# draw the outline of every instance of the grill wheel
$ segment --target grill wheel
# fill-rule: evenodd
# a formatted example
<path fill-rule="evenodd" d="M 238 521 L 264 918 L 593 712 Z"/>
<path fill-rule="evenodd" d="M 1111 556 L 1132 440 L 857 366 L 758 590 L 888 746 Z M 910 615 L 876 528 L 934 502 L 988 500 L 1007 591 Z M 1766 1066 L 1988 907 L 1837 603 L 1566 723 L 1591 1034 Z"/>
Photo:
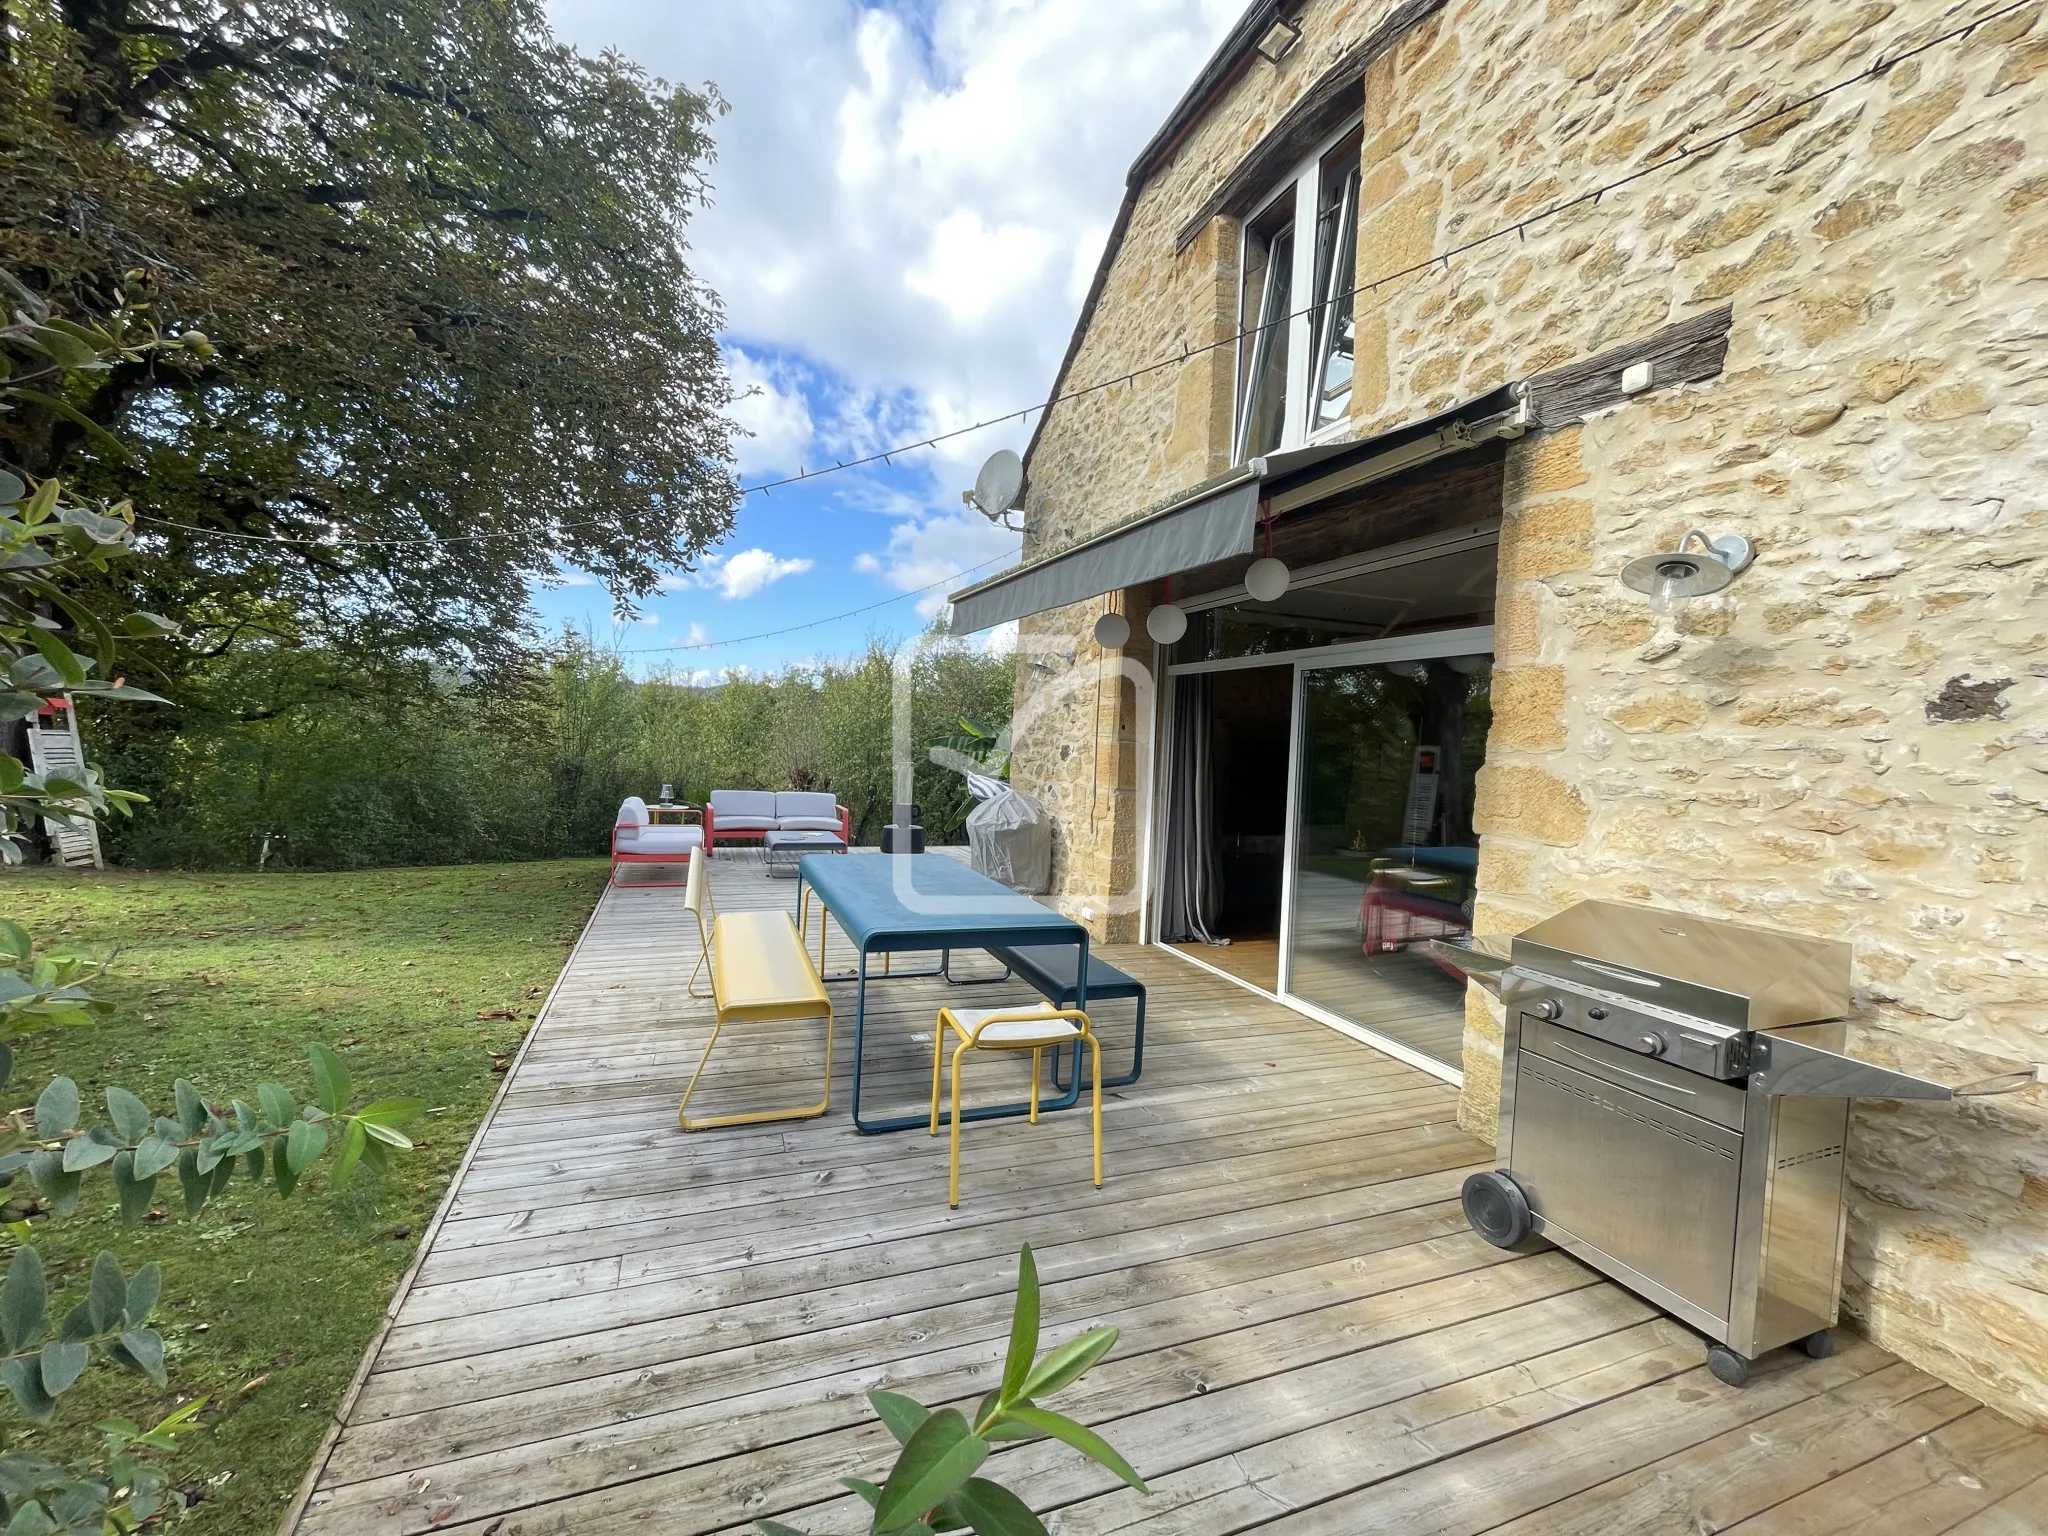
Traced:
<path fill-rule="evenodd" d="M 1471 1174 L 1462 1185 L 1461 1202 L 1464 1213 L 1472 1229 L 1495 1247 L 1511 1250 L 1528 1237 L 1532 1226 L 1531 1210 L 1525 1195 L 1511 1175 L 1503 1170 Z"/>

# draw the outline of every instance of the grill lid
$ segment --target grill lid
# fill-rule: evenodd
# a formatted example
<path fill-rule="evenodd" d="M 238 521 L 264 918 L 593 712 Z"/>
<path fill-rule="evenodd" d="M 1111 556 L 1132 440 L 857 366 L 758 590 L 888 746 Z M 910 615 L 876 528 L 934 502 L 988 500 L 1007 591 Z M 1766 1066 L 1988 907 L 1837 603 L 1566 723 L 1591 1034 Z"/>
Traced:
<path fill-rule="evenodd" d="M 1833 1019 L 1848 1013 L 1851 947 L 1844 943 L 1627 904 L 1587 900 L 1514 936 L 1511 953 L 1515 967 L 1645 1004 L 1689 1014 L 1732 1029 L 1755 1030 Z"/>

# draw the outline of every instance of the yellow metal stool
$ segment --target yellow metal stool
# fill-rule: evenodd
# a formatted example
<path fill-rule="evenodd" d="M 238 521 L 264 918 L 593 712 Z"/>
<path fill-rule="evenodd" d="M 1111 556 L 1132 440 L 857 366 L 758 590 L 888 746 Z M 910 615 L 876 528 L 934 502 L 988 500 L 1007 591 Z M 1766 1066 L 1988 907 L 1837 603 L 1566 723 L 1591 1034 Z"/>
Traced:
<path fill-rule="evenodd" d="M 1044 1050 L 1081 1041 L 1091 1052 L 1093 1167 L 1093 1182 L 1098 1189 L 1103 1184 L 1100 1046 L 1084 1011 L 1036 1005 L 969 1009 L 940 1008 L 934 1039 L 934 1059 L 929 1134 L 938 1135 L 941 1109 L 941 1075 L 948 1036 L 959 1038 L 952 1054 L 949 1174 L 949 1205 L 958 1208 L 959 1190 L 962 1062 L 969 1049 L 1032 1051 L 1029 1121 L 1036 1123 L 1039 1117 L 1039 1098 Z"/>
<path fill-rule="evenodd" d="M 715 1017 L 712 1033 L 679 1106 L 679 1123 L 684 1131 L 810 1118 L 826 1113 L 830 1105 L 834 1011 L 789 913 L 778 910 L 716 914 L 706 874 L 704 850 L 701 846 L 692 850 L 684 905 L 697 922 L 702 949 L 687 988 L 693 996 L 705 996 L 696 989 L 697 975 L 708 966 Z M 798 1108 L 691 1118 L 687 1107 L 727 1022 L 773 1022 L 822 1018 L 825 1026 L 824 1082 L 820 1100 Z"/>

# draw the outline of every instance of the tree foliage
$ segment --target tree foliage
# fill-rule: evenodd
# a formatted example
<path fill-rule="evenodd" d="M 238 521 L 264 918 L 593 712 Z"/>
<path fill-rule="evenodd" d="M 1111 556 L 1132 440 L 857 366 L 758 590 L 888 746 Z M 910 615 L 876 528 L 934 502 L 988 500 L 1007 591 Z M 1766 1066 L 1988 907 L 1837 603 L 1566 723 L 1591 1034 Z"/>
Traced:
<path fill-rule="evenodd" d="M 715 788 L 828 789 L 850 808 L 855 841 L 873 844 L 890 815 L 896 648 L 877 640 L 861 654 L 769 676 L 731 675 L 714 684 L 632 677 L 622 656 L 571 635 L 535 666 L 483 690 L 445 672 L 404 679 L 360 668 L 330 649 L 252 645 L 194 671 L 181 681 L 176 734 L 130 732 L 137 711 L 97 711 L 87 724 L 116 779 L 149 795 L 151 804 L 108 839 L 120 860 L 144 865 L 249 868 L 270 833 L 273 860 L 304 867 L 456 862 L 601 853 L 625 795 L 654 796 L 663 782 L 697 804 Z M 922 646 L 905 670 L 918 798 L 933 841 L 957 840 L 970 804 L 962 777 L 923 758 L 919 744 L 959 729 L 959 719 L 1007 719 L 1014 664 L 969 648 Z"/>
<path fill-rule="evenodd" d="M 212 1103 L 187 1079 L 174 1083 L 172 1114 L 158 1114 L 126 1088 L 106 1089 L 106 1120 L 88 1122 L 77 1083 L 59 1074 L 42 1089 L 32 1110 L 0 1114 L 0 1187 L 27 1173 L 58 1216 L 75 1213 L 88 1177 L 106 1171 L 125 1222 L 143 1220 L 161 1177 L 175 1172 L 191 1214 L 226 1187 L 239 1165 L 287 1195 L 331 1146 L 337 1150 L 331 1182 L 344 1183 L 360 1163 L 380 1167 L 411 1142 L 398 1128 L 427 1110 L 418 1100 L 392 1098 L 350 1111 L 350 1073 L 331 1048 L 312 1047 L 313 1097 L 303 1108 L 281 1084 L 260 1084 L 255 1102 Z M 132 507 L 84 501 L 54 475 L 34 483 L 0 469 L 0 720 L 15 722 L 82 698 L 161 704 L 159 697 L 110 677 L 121 638 L 163 637 L 173 627 L 151 612 L 129 612 L 115 628 L 76 588 L 129 554 L 134 540 Z M 111 1253 L 99 1254 L 87 1293 L 53 1325 L 44 1265 L 23 1224 L 0 1293 L 0 1382 L 21 1414 L 47 1422 L 96 1357 L 165 1382 L 164 1342 L 148 1324 L 163 1278 L 153 1263 L 126 1277 Z M 160 332 L 139 272 L 130 272 L 119 304 L 89 325 L 65 318 L 32 292 L 12 284 L 20 305 L 0 329 L 0 423 L 15 425 L 27 413 L 71 410 L 66 401 L 122 367 L 156 363 L 171 355 L 204 366 L 210 343 Z M 19 1449 L 0 1450 L 0 1507 L 9 1536 L 133 1531 L 160 1515 L 169 1498 L 164 1477 L 138 1452 L 166 1449 L 196 1407 L 146 1430 L 105 1423 L 101 1448 L 64 1466 Z M 87 988 L 104 967 L 84 955 L 36 952 L 30 934 L 0 917 L 0 1090 L 12 1074 L 14 1040 L 23 1034 L 83 1023 L 107 1009 Z M 95 822 L 141 797 L 106 787 L 95 768 L 37 775 L 11 754 L 0 753 L 0 851 L 16 862 L 35 824 Z"/>
<path fill-rule="evenodd" d="M 193 635 L 198 658 L 255 639 L 344 642 L 363 658 L 421 649 L 472 665 L 508 665 L 518 654 L 526 578 L 568 561 L 596 573 L 625 601 L 726 533 L 735 501 L 716 301 L 688 268 L 684 221 L 704 194 L 716 93 L 668 87 L 618 57 L 587 58 L 553 40 L 540 0 L 482 3 L 177 0 L 17 0 L 0 10 L 0 261 L 60 317 L 106 313 L 140 271 L 168 324 L 207 338 L 203 367 L 132 357 L 0 422 L 0 450 L 32 480 L 62 471 L 90 492 L 139 507 L 142 555 L 126 578 Z M 91 429 L 118 429 L 125 452 Z"/>

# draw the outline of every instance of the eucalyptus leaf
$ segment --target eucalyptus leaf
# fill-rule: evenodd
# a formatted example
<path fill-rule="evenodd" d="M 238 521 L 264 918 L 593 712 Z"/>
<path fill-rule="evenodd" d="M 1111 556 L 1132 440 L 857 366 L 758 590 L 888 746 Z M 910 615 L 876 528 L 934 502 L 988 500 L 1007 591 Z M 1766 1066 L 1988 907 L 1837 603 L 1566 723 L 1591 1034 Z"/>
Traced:
<path fill-rule="evenodd" d="M 24 1245 L 18 1249 L 10 1263 L 4 1283 L 0 1283 L 0 1335 L 11 1352 L 24 1351 L 47 1333 L 47 1289 L 42 1261 L 34 1248 Z"/>
<path fill-rule="evenodd" d="M 281 1085 L 267 1083 L 259 1085 L 258 1098 L 264 1120 L 274 1127 L 280 1129 L 288 1128 L 297 1118 L 298 1114 L 295 1100 Z"/>
<path fill-rule="evenodd" d="M 124 1141 L 131 1143 L 138 1142 L 151 1132 L 152 1117 L 147 1107 L 140 1098 L 125 1088 L 110 1086 L 106 1091 L 106 1102 L 113 1125 Z"/>
<path fill-rule="evenodd" d="M 197 1149 L 187 1148 L 181 1151 L 177 1161 L 179 1181 L 188 1216 L 198 1216 L 212 1192 L 211 1170 L 201 1173 Z"/>
<path fill-rule="evenodd" d="M 90 1349 L 82 1342 L 59 1339 L 44 1345 L 39 1357 L 39 1367 L 45 1391 L 52 1398 L 59 1397 L 75 1383 L 90 1361 Z"/>
<path fill-rule="evenodd" d="M 315 1042 L 309 1049 L 318 1103 L 330 1114 L 339 1116 L 345 1109 L 351 1092 L 351 1082 L 348 1070 L 338 1054 L 325 1044 Z"/>
<path fill-rule="evenodd" d="M 124 1319 L 130 1328 L 141 1326 L 153 1311 L 161 1294 L 162 1272 L 160 1265 L 153 1262 L 143 1266 L 128 1282 L 123 1311 Z"/>
<path fill-rule="evenodd" d="M 127 1281 L 118 1262 L 110 1252 L 102 1251 L 96 1256 L 92 1269 L 88 1299 L 97 1331 L 108 1333 L 124 1321 L 127 1295 Z"/>
<path fill-rule="evenodd" d="M 80 1108 L 79 1092 L 75 1083 L 67 1077 L 60 1076 L 53 1079 L 39 1097 L 35 1106 L 36 1132 L 40 1139 L 53 1140 L 72 1130 L 76 1126 Z"/>
<path fill-rule="evenodd" d="M 113 1161 L 112 1174 L 120 1205 L 121 1220 L 128 1225 L 140 1224 L 150 1210 L 156 1178 L 138 1179 L 134 1172 L 134 1154 L 123 1150 Z"/>
<path fill-rule="evenodd" d="M 330 1186 L 335 1189 L 342 1189 L 348 1184 L 365 1149 L 367 1131 L 359 1120 L 351 1120 L 344 1131 L 342 1145 L 330 1178 Z"/>
<path fill-rule="evenodd" d="M 113 1352 L 116 1358 L 145 1374 L 159 1387 L 168 1384 L 164 1364 L 164 1348 L 161 1336 L 152 1329 L 143 1328 L 124 1331 Z"/>
<path fill-rule="evenodd" d="M 174 1082 L 174 1093 L 178 1124 L 184 1135 L 196 1135 L 206 1128 L 209 1116 L 202 1097 L 194 1085 L 183 1077 Z"/>
<path fill-rule="evenodd" d="M 285 1148 L 287 1160 L 294 1175 L 303 1174 L 323 1153 L 329 1140 L 325 1125 L 301 1120 L 293 1125 L 287 1138 Z"/>
<path fill-rule="evenodd" d="M 0 1365 L 0 1380 L 9 1390 L 23 1414 L 34 1422 L 47 1423 L 54 1416 L 55 1405 L 43 1385 L 39 1361 L 33 1357 L 11 1359 Z"/>
<path fill-rule="evenodd" d="M 144 1140 L 134 1149 L 134 1178 L 149 1180 L 178 1162 L 180 1149 L 175 1140 L 165 1138 L 160 1130 Z"/>
<path fill-rule="evenodd" d="M 62 1155 L 62 1168 L 68 1172 L 82 1171 L 109 1161 L 122 1149 L 88 1135 L 74 1137 L 65 1144 Z"/>

